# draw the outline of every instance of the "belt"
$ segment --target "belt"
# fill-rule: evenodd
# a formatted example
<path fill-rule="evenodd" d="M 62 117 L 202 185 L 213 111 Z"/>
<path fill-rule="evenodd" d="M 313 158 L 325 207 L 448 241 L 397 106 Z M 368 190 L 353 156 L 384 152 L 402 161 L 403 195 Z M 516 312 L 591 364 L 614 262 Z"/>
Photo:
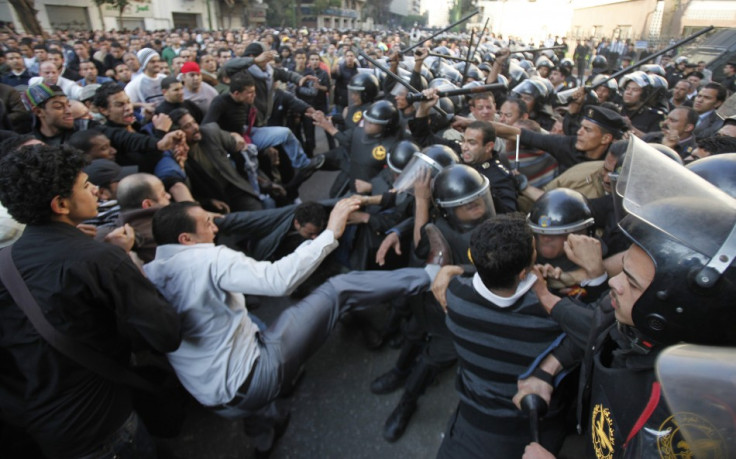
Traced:
<path fill-rule="evenodd" d="M 258 362 L 257 358 L 253 365 L 249 374 L 246 379 L 243 383 L 236 391 L 236 393 L 232 400 L 223 404 L 207 407 L 214 411 L 219 411 L 231 408 L 236 407 L 242 403 L 245 399 L 249 388 L 254 376 L 256 367 Z"/>

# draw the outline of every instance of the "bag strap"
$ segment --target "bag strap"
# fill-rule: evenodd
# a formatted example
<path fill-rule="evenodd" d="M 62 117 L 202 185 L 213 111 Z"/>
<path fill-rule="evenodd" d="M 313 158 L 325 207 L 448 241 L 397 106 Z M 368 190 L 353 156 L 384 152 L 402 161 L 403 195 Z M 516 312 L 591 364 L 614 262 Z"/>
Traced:
<path fill-rule="evenodd" d="M 113 360 L 70 338 L 55 328 L 48 320 L 26 285 L 13 261 L 11 254 L 11 246 L 0 249 L 0 280 L 18 306 L 25 314 L 38 333 L 54 348 L 59 352 L 75 362 L 104 378 L 117 383 L 122 383 L 149 392 L 158 393 L 161 389 Z"/>

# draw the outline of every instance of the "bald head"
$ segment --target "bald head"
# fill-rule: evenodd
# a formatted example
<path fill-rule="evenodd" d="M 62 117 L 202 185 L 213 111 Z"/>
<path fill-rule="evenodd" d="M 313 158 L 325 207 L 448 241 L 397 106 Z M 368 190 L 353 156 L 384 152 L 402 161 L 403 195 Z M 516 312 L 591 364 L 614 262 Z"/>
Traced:
<path fill-rule="evenodd" d="M 155 207 L 164 207 L 170 204 L 170 195 L 167 193 L 163 184 L 159 178 L 153 175 L 145 173 L 136 173 L 122 179 L 119 183 L 117 191 L 118 202 L 122 210 L 143 209 Z"/>

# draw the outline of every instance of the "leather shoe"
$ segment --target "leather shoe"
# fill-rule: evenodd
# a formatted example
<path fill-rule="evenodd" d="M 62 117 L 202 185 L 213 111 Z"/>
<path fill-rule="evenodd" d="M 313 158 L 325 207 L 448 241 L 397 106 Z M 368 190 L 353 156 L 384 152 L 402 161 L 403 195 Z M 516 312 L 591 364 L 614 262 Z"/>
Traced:
<path fill-rule="evenodd" d="M 403 386 L 409 374 L 409 371 L 402 372 L 393 367 L 391 370 L 378 377 L 371 382 L 370 389 L 373 394 L 387 394 L 395 391 Z"/>
<path fill-rule="evenodd" d="M 417 408 L 417 403 L 415 398 L 408 398 L 403 396 L 398 405 L 391 414 L 384 425 L 383 436 L 388 442 L 394 442 L 402 436 L 412 416 Z"/>
<path fill-rule="evenodd" d="M 319 169 L 325 164 L 326 158 L 324 154 L 321 154 L 314 156 L 306 166 L 300 169 L 304 173 L 311 173 Z"/>
<path fill-rule="evenodd" d="M 443 266 L 452 264 L 452 253 L 451 248 L 439 229 L 434 224 L 430 223 L 424 227 L 430 247 L 428 256 L 426 260 L 426 264 L 433 264 Z"/>

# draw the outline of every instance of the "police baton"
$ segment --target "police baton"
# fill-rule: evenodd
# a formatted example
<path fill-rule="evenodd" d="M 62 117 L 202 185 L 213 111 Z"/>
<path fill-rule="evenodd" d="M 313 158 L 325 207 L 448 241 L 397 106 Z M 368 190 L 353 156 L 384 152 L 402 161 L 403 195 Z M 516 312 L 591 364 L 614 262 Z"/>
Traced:
<path fill-rule="evenodd" d="M 477 86 L 440 91 L 436 92 L 439 97 L 450 97 L 455 96 L 489 92 L 498 89 L 505 89 L 506 85 L 503 83 L 495 83 L 491 84 Z M 430 100 L 421 92 L 414 92 L 406 95 L 407 101 L 411 103 L 426 100 Z"/>
<path fill-rule="evenodd" d="M 538 394 L 528 394 L 523 397 L 521 401 L 521 408 L 524 413 L 528 414 L 530 425 L 530 431 L 533 442 L 540 443 L 539 424 L 539 419 L 545 415 L 547 411 L 547 404 Z"/>
<path fill-rule="evenodd" d="M 688 42 L 714 29 L 714 26 L 709 26 L 678 42 L 633 64 L 630 66 L 611 75 L 606 79 L 592 86 L 591 89 L 594 89 L 605 84 L 609 81 L 627 73 L 628 73 L 654 59 L 674 49 L 679 47 Z"/>
<path fill-rule="evenodd" d="M 434 38 L 460 24 L 466 21 L 480 12 L 480 10 L 476 10 L 476 11 L 467 15 L 454 23 L 439 31 L 425 39 L 420 41 L 416 44 L 405 49 L 400 51 L 401 54 L 406 54 L 410 52 L 422 44 Z"/>
<path fill-rule="evenodd" d="M 358 55 L 359 55 L 375 66 L 375 67 L 384 72 L 398 83 L 402 85 L 414 93 L 420 92 L 412 86 L 406 82 L 399 76 L 394 73 L 380 62 L 372 58 L 365 53 L 359 48 L 357 46 L 353 46 L 353 52 Z M 439 107 L 435 105 L 436 106 L 431 107 L 436 110 L 441 116 L 445 117 L 449 114 Z"/>
<path fill-rule="evenodd" d="M 461 57 L 457 57 L 449 55 L 442 54 L 429 52 L 428 51 L 427 56 L 442 58 L 455 61 L 464 62 L 472 62 L 472 60 Z"/>

